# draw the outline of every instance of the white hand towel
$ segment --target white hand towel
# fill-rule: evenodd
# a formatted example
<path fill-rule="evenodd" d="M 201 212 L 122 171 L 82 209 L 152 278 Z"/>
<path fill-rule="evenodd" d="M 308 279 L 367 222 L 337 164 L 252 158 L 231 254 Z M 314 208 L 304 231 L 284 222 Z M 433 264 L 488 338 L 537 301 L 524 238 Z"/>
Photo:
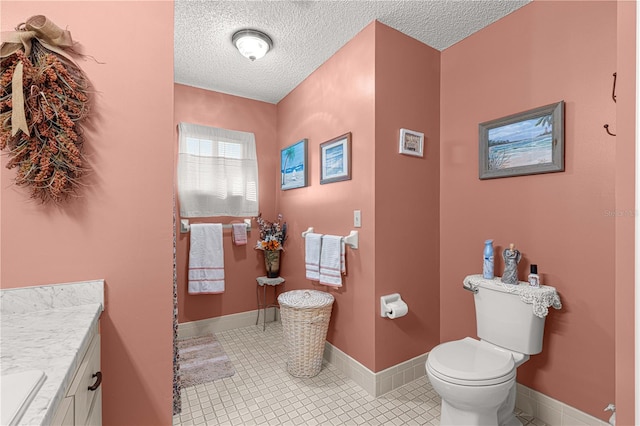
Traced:
<path fill-rule="evenodd" d="M 221 293 L 225 291 L 224 270 L 223 233 L 221 224 L 192 224 L 190 228 L 191 229 L 188 278 L 188 292 L 193 295 L 202 294 L 212 294 Z"/>
<path fill-rule="evenodd" d="M 238 246 L 247 244 L 247 229 L 246 224 L 242 223 L 232 223 L 232 235 L 234 243 Z"/>
<path fill-rule="evenodd" d="M 320 258 L 322 238 L 322 234 L 311 233 L 307 233 L 305 237 L 305 256 L 306 274 L 306 278 L 313 281 L 319 281 L 320 277 Z"/>
<path fill-rule="evenodd" d="M 322 244 L 320 260 L 320 275 L 319 284 L 341 287 L 342 285 L 342 274 L 346 273 L 345 253 L 345 246 L 340 236 L 324 235 L 322 238 Z"/>
<path fill-rule="evenodd" d="M 346 267 L 346 242 L 345 244 L 344 238 L 341 237 L 341 242 L 340 251 L 341 249 L 340 256 L 340 262 L 341 272 L 342 276 L 347 274 Z"/>

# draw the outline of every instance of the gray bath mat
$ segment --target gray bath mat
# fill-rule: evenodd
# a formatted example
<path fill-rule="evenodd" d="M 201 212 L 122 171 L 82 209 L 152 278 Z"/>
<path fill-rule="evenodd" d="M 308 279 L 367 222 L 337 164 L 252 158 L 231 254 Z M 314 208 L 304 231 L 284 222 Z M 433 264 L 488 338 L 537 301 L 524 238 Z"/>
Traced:
<path fill-rule="evenodd" d="M 183 339 L 178 341 L 180 382 L 182 387 L 187 387 L 199 384 L 213 381 L 234 375 L 235 371 L 231 362 L 220 343 L 213 334 Z"/>

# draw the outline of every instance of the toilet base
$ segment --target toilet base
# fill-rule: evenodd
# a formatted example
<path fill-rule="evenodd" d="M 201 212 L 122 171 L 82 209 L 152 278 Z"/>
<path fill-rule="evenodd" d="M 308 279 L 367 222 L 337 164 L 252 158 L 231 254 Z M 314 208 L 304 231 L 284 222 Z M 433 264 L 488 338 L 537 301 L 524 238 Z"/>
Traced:
<path fill-rule="evenodd" d="M 503 403 L 498 410 L 498 426 L 522 426 L 522 424 L 516 417 L 514 412 L 515 408 L 516 396 L 516 384 L 514 380 L 513 386 L 509 391 L 507 399 Z"/>
<path fill-rule="evenodd" d="M 490 407 L 457 407 L 451 404 L 446 399 L 441 399 L 441 413 L 440 422 L 441 426 L 522 426 L 522 424 L 515 415 L 516 384 L 514 379 L 512 386 L 509 389 L 507 398 L 498 406 Z"/>
<path fill-rule="evenodd" d="M 477 409 L 470 411 L 463 411 L 453 406 L 443 399 L 441 406 L 440 426 L 446 426 L 479 425 L 494 426 L 498 426 L 497 411 L 496 407 L 481 410 Z"/>

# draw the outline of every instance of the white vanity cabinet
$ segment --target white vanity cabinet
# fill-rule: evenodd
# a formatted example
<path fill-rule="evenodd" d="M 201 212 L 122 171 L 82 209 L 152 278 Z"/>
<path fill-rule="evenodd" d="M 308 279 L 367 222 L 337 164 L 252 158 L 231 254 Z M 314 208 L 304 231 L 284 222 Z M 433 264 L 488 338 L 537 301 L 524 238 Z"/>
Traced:
<path fill-rule="evenodd" d="M 100 370 L 100 336 L 97 325 L 93 331 L 90 344 L 73 376 L 70 386 L 66 389 L 64 398 L 59 404 L 54 413 L 52 422 L 52 426 L 76 426 L 83 425 L 100 426 L 102 422 L 102 415 L 101 386 L 102 374 Z"/>

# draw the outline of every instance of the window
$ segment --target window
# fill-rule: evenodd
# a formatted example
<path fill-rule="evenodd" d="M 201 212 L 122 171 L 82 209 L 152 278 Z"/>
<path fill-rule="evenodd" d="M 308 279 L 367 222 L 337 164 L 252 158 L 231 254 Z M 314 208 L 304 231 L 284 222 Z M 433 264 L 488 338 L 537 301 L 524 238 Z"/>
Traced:
<path fill-rule="evenodd" d="M 259 211 L 258 200 L 258 169 L 254 134 L 185 123 L 179 123 L 178 192 L 181 217 L 240 216 L 257 216 Z"/>

